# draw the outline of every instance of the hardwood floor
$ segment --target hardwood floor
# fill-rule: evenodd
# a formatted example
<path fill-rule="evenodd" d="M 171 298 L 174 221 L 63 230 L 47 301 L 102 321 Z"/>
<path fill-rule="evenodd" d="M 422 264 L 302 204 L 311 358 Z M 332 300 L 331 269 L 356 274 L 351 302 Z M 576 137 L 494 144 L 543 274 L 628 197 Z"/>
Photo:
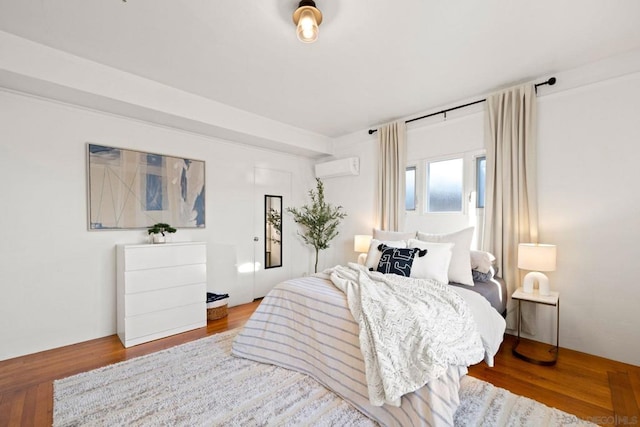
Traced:
<path fill-rule="evenodd" d="M 513 357 L 511 353 L 513 337 L 507 336 L 497 356 L 494 369 L 487 367 L 484 363 L 471 367 L 470 374 L 516 393 L 539 401 L 602 425 L 640 425 L 640 367 L 625 364 L 561 348 L 558 363 L 551 367 L 537 366 Z M 54 380 L 150 353 L 241 326 L 260 303 L 253 303 L 231 308 L 227 317 L 209 322 L 207 327 L 148 343 L 124 349 L 116 335 L 0 362 L 0 426 L 51 426 L 53 406 L 52 396 Z M 531 351 L 544 351 L 545 346 L 530 341 Z"/>
<path fill-rule="evenodd" d="M 514 393 L 531 398 L 548 405 L 576 415 L 580 418 L 602 425 L 630 425 L 640 426 L 640 367 L 610 360 L 567 349 L 560 348 L 557 364 L 553 366 L 542 366 L 529 363 L 512 356 L 511 349 L 515 340 L 515 336 L 507 335 L 495 359 L 495 368 L 490 368 L 484 363 L 470 367 L 470 375 L 509 390 Z M 519 348 L 534 354 L 545 352 L 551 347 L 540 343 L 525 340 Z"/>

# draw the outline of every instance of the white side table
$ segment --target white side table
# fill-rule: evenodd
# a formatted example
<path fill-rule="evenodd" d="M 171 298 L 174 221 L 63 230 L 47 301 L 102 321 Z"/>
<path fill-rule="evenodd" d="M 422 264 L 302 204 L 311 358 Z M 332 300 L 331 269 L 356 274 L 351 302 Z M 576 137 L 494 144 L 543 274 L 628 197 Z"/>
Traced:
<path fill-rule="evenodd" d="M 512 296 L 513 299 L 518 301 L 517 338 L 515 345 L 512 349 L 512 353 L 517 357 L 528 362 L 546 366 L 554 365 L 557 361 L 559 348 L 559 315 L 560 311 L 559 302 L 559 292 L 550 292 L 551 295 L 540 295 L 536 288 L 533 293 L 524 293 L 522 286 L 516 290 Z M 557 308 L 556 323 L 556 345 L 549 350 L 553 354 L 553 358 L 549 360 L 542 360 L 530 357 L 522 353 L 517 350 L 520 341 L 522 317 L 521 304 L 522 300 L 538 304 L 554 306 Z"/>

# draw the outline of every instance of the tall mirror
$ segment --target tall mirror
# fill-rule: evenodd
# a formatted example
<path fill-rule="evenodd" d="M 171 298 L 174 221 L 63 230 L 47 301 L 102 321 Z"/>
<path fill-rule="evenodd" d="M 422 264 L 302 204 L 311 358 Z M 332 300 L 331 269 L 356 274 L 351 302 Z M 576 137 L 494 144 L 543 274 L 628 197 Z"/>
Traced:
<path fill-rule="evenodd" d="M 282 267 L 282 196 L 265 195 L 265 268 Z"/>

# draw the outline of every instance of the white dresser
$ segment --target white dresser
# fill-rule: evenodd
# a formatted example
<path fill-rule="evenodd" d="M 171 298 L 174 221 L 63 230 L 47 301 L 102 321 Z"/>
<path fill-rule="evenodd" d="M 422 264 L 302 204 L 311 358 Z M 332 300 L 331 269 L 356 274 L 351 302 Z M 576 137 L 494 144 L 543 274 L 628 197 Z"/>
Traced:
<path fill-rule="evenodd" d="M 193 329 L 206 326 L 206 244 L 202 242 L 186 242 L 180 243 L 128 245 L 117 245 L 117 333 L 124 346 L 128 347 Z"/>

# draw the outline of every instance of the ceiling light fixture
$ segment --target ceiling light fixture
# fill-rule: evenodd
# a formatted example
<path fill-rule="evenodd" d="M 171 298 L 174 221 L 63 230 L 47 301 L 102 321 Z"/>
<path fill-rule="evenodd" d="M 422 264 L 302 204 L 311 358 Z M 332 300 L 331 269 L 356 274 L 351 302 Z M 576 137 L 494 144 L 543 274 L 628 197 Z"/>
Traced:
<path fill-rule="evenodd" d="M 319 31 L 318 27 L 322 22 L 322 13 L 316 7 L 314 0 L 301 0 L 297 9 L 293 14 L 293 21 L 297 27 L 297 36 L 299 40 L 305 43 L 311 43 L 317 40 Z"/>

